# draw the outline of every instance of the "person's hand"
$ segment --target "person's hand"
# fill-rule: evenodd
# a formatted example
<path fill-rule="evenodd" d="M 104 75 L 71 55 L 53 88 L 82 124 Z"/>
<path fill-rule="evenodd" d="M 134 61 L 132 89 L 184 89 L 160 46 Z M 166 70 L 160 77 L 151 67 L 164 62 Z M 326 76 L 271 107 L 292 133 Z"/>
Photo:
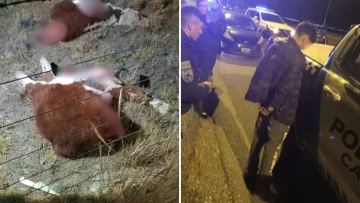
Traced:
<path fill-rule="evenodd" d="M 274 107 L 270 106 L 266 108 L 262 106 L 259 104 L 258 108 L 259 108 L 260 113 L 265 116 L 268 116 L 272 111 L 273 113 Z"/>
<path fill-rule="evenodd" d="M 213 83 L 208 81 L 204 81 L 206 82 L 201 83 L 208 86 L 209 88 L 209 93 L 212 91 L 213 87 Z"/>

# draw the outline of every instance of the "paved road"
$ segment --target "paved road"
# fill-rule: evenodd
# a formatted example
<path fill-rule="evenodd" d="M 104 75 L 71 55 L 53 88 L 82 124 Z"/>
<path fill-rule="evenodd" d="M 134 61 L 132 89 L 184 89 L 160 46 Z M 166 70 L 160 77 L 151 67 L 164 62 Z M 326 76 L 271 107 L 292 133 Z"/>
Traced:
<path fill-rule="evenodd" d="M 182 117 L 182 130 L 183 134 L 182 149 L 182 202 L 236 202 L 252 203 L 251 197 L 246 188 L 242 177 L 246 162 L 251 142 L 254 125 L 257 114 L 257 106 L 248 102 L 243 99 L 252 76 L 258 61 L 254 60 L 249 60 L 245 58 L 226 55 L 222 55 L 217 62 L 214 72 L 214 80 L 219 97 L 221 101 L 216 112 L 214 119 L 200 120 L 192 111 Z M 307 160 L 296 151 L 293 156 L 296 162 L 293 166 L 291 160 L 283 158 L 275 171 L 277 182 L 279 189 L 288 188 L 282 203 L 338 203 L 338 200 Z"/>

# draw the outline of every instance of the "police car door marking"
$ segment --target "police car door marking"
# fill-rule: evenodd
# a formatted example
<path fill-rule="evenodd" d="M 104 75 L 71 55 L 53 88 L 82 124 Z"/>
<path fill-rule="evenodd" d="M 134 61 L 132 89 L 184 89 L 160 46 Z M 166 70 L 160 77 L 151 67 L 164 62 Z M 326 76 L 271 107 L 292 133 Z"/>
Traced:
<path fill-rule="evenodd" d="M 192 69 L 191 64 L 189 60 L 181 62 L 181 74 L 182 78 L 185 82 L 190 83 L 192 82 L 194 78 L 194 74 Z"/>
<path fill-rule="evenodd" d="M 306 62 L 305 71 L 310 72 L 311 75 L 317 75 L 317 74 L 321 69 L 322 65 L 316 62 L 310 58 L 306 57 Z"/>

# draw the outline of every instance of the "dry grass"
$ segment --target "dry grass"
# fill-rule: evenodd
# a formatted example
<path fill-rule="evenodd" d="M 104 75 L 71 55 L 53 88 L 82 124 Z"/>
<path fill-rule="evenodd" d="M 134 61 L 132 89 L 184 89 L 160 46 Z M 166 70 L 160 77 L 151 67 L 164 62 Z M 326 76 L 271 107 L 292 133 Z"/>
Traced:
<path fill-rule="evenodd" d="M 142 13 L 149 16 L 150 24 L 156 27 L 167 27 L 178 26 L 178 22 L 179 0 L 111 0 L 111 2 L 124 8 L 129 7 L 138 10 Z"/>
<path fill-rule="evenodd" d="M 0 155 L 6 155 L 8 151 L 9 147 L 8 144 L 8 140 L 3 136 L 5 135 L 0 135 Z"/>
<path fill-rule="evenodd" d="M 5 185 L 22 176 L 30 175 L 44 169 L 52 169 L 48 172 L 29 179 L 35 182 L 40 181 L 46 183 L 56 182 L 48 186 L 58 192 L 67 188 L 59 198 L 40 192 L 35 192 L 27 198 L 21 196 L 30 189 L 19 184 L 11 187 L 5 191 L 0 191 L 0 202 L 8 203 L 37 202 L 97 202 L 101 203 L 148 202 L 152 203 L 163 202 L 167 203 L 178 202 L 178 115 L 162 115 L 150 108 L 131 103 L 122 103 L 122 111 L 127 117 L 140 126 L 142 130 L 135 139 L 130 140 L 120 144 L 124 147 L 113 156 L 104 156 L 106 147 L 102 151 L 101 157 L 78 159 L 60 166 L 58 164 L 68 160 L 54 157 L 49 147 L 31 156 L 27 156 L 17 162 L 0 169 L 0 183 Z M 151 19 L 152 27 L 147 29 L 137 29 L 125 27 L 113 27 L 103 39 L 97 38 L 104 34 L 103 30 L 97 30 L 87 34 L 72 43 L 65 43 L 46 51 L 46 56 L 52 61 L 60 65 L 76 62 L 121 50 L 126 50 L 120 53 L 105 57 L 92 63 L 104 64 L 119 72 L 120 79 L 127 84 L 137 85 L 139 81 L 139 74 L 150 76 L 151 88 L 146 91 L 159 97 L 163 100 L 177 106 L 178 100 L 178 1 L 153 0 L 149 1 L 111 0 L 116 6 L 137 8 Z M 40 22 L 46 18 L 47 10 L 39 10 L 40 3 L 31 3 L 12 8 L 13 13 L 7 13 L 12 19 L 7 19 L 0 23 L 0 34 L 4 32 L 3 45 L 6 55 L 0 63 L 9 70 L 1 70 L 0 75 L 9 74 L 16 70 L 23 70 L 30 74 L 40 71 L 38 63 L 32 59 L 34 52 L 28 50 L 26 43 L 27 36 L 34 30 L 33 23 L 38 26 Z M 8 150 L 2 151 L 2 140 L 0 135 L 0 153 L 18 155 L 41 147 L 47 143 L 34 132 L 34 123 L 29 121 L 8 131 L 6 137 L 10 138 L 11 144 Z M 16 105 L 21 106 L 17 111 L 23 111 L 11 117 L 11 119 L 23 118 L 30 109 L 28 102 L 24 102 L 17 97 L 11 96 L 14 101 L 19 101 Z M 98 184 L 100 188 L 95 192 L 90 192 L 89 187 Z M 89 176 L 97 174 L 94 178 L 81 182 Z M 14 113 L 6 107 L 2 108 L 10 114 Z M 69 178 L 55 181 L 70 174 Z M 41 5 L 46 8 L 48 3 Z"/>

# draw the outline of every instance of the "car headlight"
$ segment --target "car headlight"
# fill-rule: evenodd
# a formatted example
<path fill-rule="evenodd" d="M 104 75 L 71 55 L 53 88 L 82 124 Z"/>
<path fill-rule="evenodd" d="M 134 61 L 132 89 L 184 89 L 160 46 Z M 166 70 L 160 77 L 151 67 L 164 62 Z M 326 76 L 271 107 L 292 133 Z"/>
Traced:
<path fill-rule="evenodd" d="M 270 29 L 274 34 L 278 34 L 279 30 L 278 28 L 274 28 L 270 27 Z"/>
<path fill-rule="evenodd" d="M 272 27 L 268 26 L 267 27 L 268 29 L 275 34 L 276 34 L 280 31 L 278 30 L 280 29 Z"/>
<path fill-rule="evenodd" d="M 260 37 L 257 43 L 257 45 L 259 45 L 263 43 L 263 37 Z"/>
<path fill-rule="evenodd" d="M 231 35 L 227 32 L 226 31 L 223 35 L 224 37 L 232 41 L 234 41 L 234 40 Z"/>
<path fill-rule="evenodd" d="M 293 30 L 290 32 L 291 36 L 294 36 L 295 34 L 295 30 Z"/>

